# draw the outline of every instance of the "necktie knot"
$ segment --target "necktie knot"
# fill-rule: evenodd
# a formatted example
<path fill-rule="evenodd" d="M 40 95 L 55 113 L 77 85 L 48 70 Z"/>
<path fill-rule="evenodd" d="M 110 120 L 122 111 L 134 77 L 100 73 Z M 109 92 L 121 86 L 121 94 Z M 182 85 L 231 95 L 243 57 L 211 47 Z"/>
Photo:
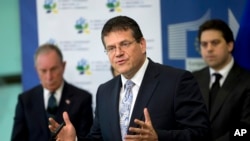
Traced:
<path fill-rule="evenodd" d="M 215 76 L 215 82 L 220 80 L 222 77 L 222 75 L 218 73 L 214 73 L 213 75 Z"/>
<path fill-rule="evenodd" d="M 132 81 L 130 80 L 127 80 L 126 84 L 125 82 L 125 90 L 132 89 L 132 87 L 136 84 Z"/>

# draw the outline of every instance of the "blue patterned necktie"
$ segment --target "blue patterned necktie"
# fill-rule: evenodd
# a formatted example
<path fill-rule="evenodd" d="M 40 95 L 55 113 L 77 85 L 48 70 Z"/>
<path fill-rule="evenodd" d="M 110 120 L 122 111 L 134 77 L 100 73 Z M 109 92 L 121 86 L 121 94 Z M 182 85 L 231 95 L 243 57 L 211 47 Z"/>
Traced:
<path fill-rule="evenodd" d="M 131 110 L 130 112 L 131 108 L 132 100 L 133 100 L 132 87 L 136 84 L 130 80 L 127 80 L 126 84 L 125 85 L 125 95 L 122 100 L 121 102 L 120 109 L 120 124 L 122 137 L 123 139 L 125 135 L 126 135 L 129 123 L 129 117 Z"/>

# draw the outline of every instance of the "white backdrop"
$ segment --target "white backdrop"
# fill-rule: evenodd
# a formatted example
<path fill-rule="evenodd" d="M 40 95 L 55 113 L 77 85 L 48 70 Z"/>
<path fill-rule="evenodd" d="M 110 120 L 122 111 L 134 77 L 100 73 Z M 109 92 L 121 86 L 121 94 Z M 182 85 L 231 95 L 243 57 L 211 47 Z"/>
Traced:
<path fill-rule="evenodd" d="M 66 62 L 65 80 L 87 90 L 93 94 L 93 107 L 95 107 L 95 94 L 99 85 L 112 78 L 108 58 L 104 52 L 104 48 L 101 41 L 101 30 L 105 22 L 110 18 L 119 15 L 126 15 L 135 19 L 138 23 L 147 41 L 147 53 L 150 58 L 157 62 L 162 63 L 161 27 L 160 10 L 160 0 L 155 0 L 151 1 L 147 0 L 122 0 L 118 1 L 112 0 L 55 0 L 39 0 L 36 5 L 37 9 L 38 43 L 40 45 L 47 42 L 53 43 L 59 46 L 63 53 Z M 108 7 L 108 5 L 114 5 L 114 8 Z"/>

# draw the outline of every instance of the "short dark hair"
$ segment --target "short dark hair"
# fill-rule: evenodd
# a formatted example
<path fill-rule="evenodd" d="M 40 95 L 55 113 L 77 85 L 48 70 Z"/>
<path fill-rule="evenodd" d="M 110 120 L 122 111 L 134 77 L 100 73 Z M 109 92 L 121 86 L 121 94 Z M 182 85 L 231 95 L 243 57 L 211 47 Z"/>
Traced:
<path fill-rule="evenodd" d="M 51 51 L 55 51 L 59 58 L 60 58 L 61 62 L 63 62 L 63 56 L 61 51 L 58 46 L 57 46 L 53 44 L 46 43 L 38 47 L 36 51 L 34 57 L 34 61 L 36 65 L 36 60 L 39 54 L 44 53 Z"/>
<path fill-rule="evenodd" d="M 212 29 L 217 30 L 221 32 L 223 37 L 227 43 L 232 42 L 234 43 L 234 38 L 233 33 L 229 26 L 222 20 L 218 19 L 212 19 L 210 20 L 206 21 L 199 27 L 198 36 L 199 43 L 200 41 L 201 35 L 203 31 L 210 30 Z"/>
<path fill-rule="evenodd" d="M 143 36 L 143 35 L 139 26 L 136 21 L 129 17 L 125 16 L 116 16 L 116 17 L 109 19 L 105 24 L 102 30 L 101 35 L 102 42 L 105 47 L 104 38 L 104 36 L 107 36 L 110 32 L 117 31 L 126 31 L 130 29 L 132 30 L 133 34 L 133 36 L 137 42 L 139 42 Z"/>

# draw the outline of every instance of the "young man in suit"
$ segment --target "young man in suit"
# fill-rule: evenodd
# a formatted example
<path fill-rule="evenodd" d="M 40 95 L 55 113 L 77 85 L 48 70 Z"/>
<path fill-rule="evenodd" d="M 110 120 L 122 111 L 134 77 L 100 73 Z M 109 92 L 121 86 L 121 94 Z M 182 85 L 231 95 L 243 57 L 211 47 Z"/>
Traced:
<path fill-rule="evenodd" d="M 211 141 L 226 141 L 236 140 L 238 141 L 247 140 L 249 141 L 250 139 L 246 139 L 248 133 L 243 136 L 239 136 L 236 133 L 242 129 L 249 128 L 250 122 L 250 73 L 242 68 L 235 62 L 233 57 L 232 52 L 234 48 L 234 39 L 232 31 L 229 27 L 224 21 L 216 19 L 205 21 L 199 28 L 198 36 L 200 44 L 200 52 L 202 57 L 208 66 L 200 70 L 193 73 L 197 80 L 199 84 L 204 98 L 209 111 L 210 120 L 211 124 Z M 213 93 L 214 88 L 213 84 L 215 84 L 216 80 L 214 73 L 220 74 L 220 81 L 218 78 L 218 92 Z"/>
<path fill-rule="evenodd" d="M 61 52 L 57 46 L 50 44 L 44 44 L 37 49 L 35 56 L 35 67 L 37 71 L 41 84 L 23 93 L 18 96 L 18 103 L 17 103 L 11 140 L 14 141 L 47 141 L 51 138 L 51 134 L 47 124 L 49 124 L 48 117 L 53 116 L 59 123 L 63 122 L 62 115 L 63 111 L 67 111 L 76 130 L 78 138 L 85 136 L 89 131 L 93 121 L 92 104 L 92 97 L 90 93 L 84 90 L 78 88 L 68 83 L 64 80 L 63 75 L 66 63 L 63 61 L 63 57 Z"/>
<path fill-rule="evenodd" d="M 120 74 L 107 82 L 100 85 L 97 91 L 96 106 L 94 123 L 89 134 L 85 140 L 108 141 L 135 140 L 142 141 L 200 141 L 205 139 L 209 126 L 209 121 L 207 111 L 198 84 L 190 72 L 159 64 L 154 62 L 146 56 L 146 41 L 142 34 L 139 25 L 131 18 L 124 16 L 117 16 L 107 21 L 102 30 L 102 41 L 111 64 Z M 63 115 L 66 125 L 58 135 L 58 140 L 74 141 L 76 134 L 66 111 Z M 52 118 L 49 119 L 53 123 L 49 126 L 52 132 L 59 126 Z M 132 83 L 132 88 L 128 89 L 127 82 Z M 130 101 L 131 105 L 127 103 Z"/>

